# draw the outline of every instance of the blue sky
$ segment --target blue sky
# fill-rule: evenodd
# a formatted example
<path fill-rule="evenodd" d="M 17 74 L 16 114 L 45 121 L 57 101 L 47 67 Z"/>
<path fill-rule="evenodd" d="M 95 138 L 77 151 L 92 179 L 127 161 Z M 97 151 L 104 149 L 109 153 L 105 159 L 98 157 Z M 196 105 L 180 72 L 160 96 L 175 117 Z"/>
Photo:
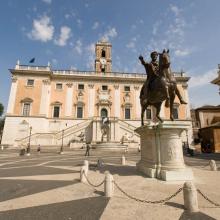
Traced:
<path fill-rule="evenodd" d="M 1 90 L 0 99 L 6 109 L 9 94 L 11 81 L 8 69 L 13 68 L 19 58 L 21 64 L 27 64 L 31 58 L 35 57 L 35 65 L 47 65 L 49 60 L 53 69 L 65 69 L 94 70 L 94 44 L 103 37 L 112 43 L 113 71 L 119 71 L 143 73 L 145 69 L 139 64 L 138 57 L 141 53 L 148 61 L 151 50 L 156 50 L 160 51 L 165 48 L 169 48 L 171 57 L 171 67 L 173 71 L 183 70 L 191 79 L 189 85 L 190 102 L 193 107 L 198 107 L 206 104 L 219 105 L 218 87 L 209 82 L 217 76 L 217 67 L 220 62 L 220 51 L 219 47 L 220 31 L 220 16 L 219 12 L 220 0 L 165 0 L 139 0 L 133 1 L 121 0 L 39 0 L 9 0 L 1 1 L 0 14 L 0 86 Z"/>

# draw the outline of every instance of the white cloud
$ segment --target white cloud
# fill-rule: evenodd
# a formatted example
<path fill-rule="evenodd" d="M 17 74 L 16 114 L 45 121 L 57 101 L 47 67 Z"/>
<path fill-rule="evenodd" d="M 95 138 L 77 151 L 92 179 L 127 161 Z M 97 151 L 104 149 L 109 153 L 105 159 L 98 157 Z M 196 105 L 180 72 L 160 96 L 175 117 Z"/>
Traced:
<path fill-rule="evenodd" d="M 67 13 L 67 14 L 64 15 L 65 18 L 68 19 L 72 16 L 71 15 Z"/>
<path fill-rule="evenodd" d="M 136 49 L 136 43 L 137 39 L 138 38 L 134 37 L 127 43 L 129 44 L 126 44 L 126 47 L 130 49 L 132 49 L 133 53 L 134 52 L 138 51 Z"/>
<path fill-rule="evenodd" d="M 86 63 L 87 68 L 91 68 L 94 69 L 95 52 L 95 43 L 92 43 L 86 47 L 86 49 L 88 53 L 88 60 L 87 65 Z"/>
<path fill-rule="evenodd" d="M 77 53 L 81 55 L 82 53 L 82 44 L 81 40 L 77 40 L 76 42 L 76 46 L 74 48 L 77 52 Z"/>
<path fill-rule="evenodd" d="M 161 20 L 158 20 L 158 22 L 157 20 L 153 26 L 153 29 L 152 34 L 155 35 L 157 34 L 160 23 L 161 25 Z"/>
<path fill-rule="evenodd" d="M 132 26 L 131 24 L 131 29 L 136 29 L 137 27 L 134 23 Z"/>
<path fill-rule="evenodd" d="M 175 5 L 169 5 L 169 6 L 162 17 L 153 24 L 152 29 L 152 38 L 148 41 L 147 45 L 148 44 L 146 52 L 149 53 L 149 51 L 156 50 L 160 51 L 161 50 L 165 48 L 168 48 L 173 52 L 174 56 L 174 60 L 176 56 L 177 57 L 184 57 L 192 53 L 192 49 L 188 49 L 190 48 L 185 44 L 185 37 L 187 29 L 192 28 L 192 24 L 189 24 L 185 21 L 184 12 L 183 10 Z M 172 18 L 168 23 L 166 18 L 168 14 Z"/>
<path fill-rule="evenodd" d="M 127 44 L 126 45 L 127 48 L 134 48 L 135 47 L 135 43 L 132 41 Z"/>
<path fill-rule="evenodd" d="M 99 22 L 95 22 L 92 27 L 93 30 L 96 30 L 99 26 L 100 25 Z"/>
<path fill-rule="evenodd" d="M 178 49 L 174 51 L 174 54 L 179 57 L 183 57 L 188 55 L 192 52 L 188 49 L 181 49 L 183 50 Z"/>
<path fill-rule="evenodd" d="M 114 28 L 110 28 L 102 35 L 101 40 L 104 41 L 109 41 L 111 37 L 112 38 L 115 38 L 117 36 L 117 32 L 115 28 L 113 27 Z"/>
<path fill-rule="evenodd" d="M 181 11 L 176 5 L 172 5 L 171 3 L 170 8 L 170 9 L 176 16 L 180 16 L 179 15 Z"/>
<path fill-rule="evenodd" d="M 53 58 L 52 59 L 52 62 L 55 66 L 58 62 L 57 59 Z"/>
<path fill-rule="evenodd" d="M 144 24 L 144 22 L 141 18 L 139 21 L 140 24 Z"/>
<path fill-rule="evenodd" d="M 70 70 L 77 71 L 77 67 L 72 65 L 70 66 Z"/>
<path fill-rule="evenodd" d="M 65 46 L 67 42 L 71 35 L 71 30 L 70 28 L 66 26 L 62 26 L 61 29 L 59 39 L 55 39 L 54 42 L 55 44 L 61 46 Z"/>
<path fill-rule="evenodd" d="M 52 0 L 41 0 L 44 2 L 48 4 L 51 4 L 52 2 Z"/>
<path fill-rule="evenodd" d="M 208 71 L 202 75 L 194 76 L 192 76 L 189 82 L 189 87 L 194 88 L 192 87 L 197 87 L 207 85 L 205 84 L 210 84 L 211 81 L 215 78 L 216 78 L 217 74 L 217 69 L 212 69 Z"/>
<path fill-rule="evenodd" d="M 44 15 L 37 20 L 37 19 L 34 19 L 33 23 L 33 27 L 31 31 L 27 35 L 30 39 L 34 40 L 38 40 L 44 42 L 48 42 L 46 41 L 52 40 L 54 31 L 54 26 L 52 25 L 50 17 Z"/>
<path fill-rule="evenodd" d="M 79 19 L 76 20 L 79 27 L 82 27 L 82 21 Z"/>

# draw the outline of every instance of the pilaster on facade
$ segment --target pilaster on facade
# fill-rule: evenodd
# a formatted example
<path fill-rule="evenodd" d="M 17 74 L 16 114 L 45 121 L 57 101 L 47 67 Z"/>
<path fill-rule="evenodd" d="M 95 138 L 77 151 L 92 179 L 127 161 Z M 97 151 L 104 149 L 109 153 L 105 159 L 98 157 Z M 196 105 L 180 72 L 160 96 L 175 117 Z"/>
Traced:
<path fill-rule="evenodd" d="M 65 110 L 65 116 L 67 117 L 71 117 L 72 115 L 73 98 L 73 83 L 66 83 L 67 89 L 66 94 L 66 98 L 65 103 L 66 101 Z"/>
<path fill-rule="evenodd" d="M 88 102 L 88 117 L 92 117 L 96 116 L 94 114 L 95 98 L 95 91 L 94 84 L 88 84 L 89 91 Z"/>
<path fill-rule="evenodd" d="M 50 96 L 51 92 L 51 81 L 49 79 L 45 79 L 43 80 L 42 81 L 41 97 L 40 104 L 40 109 L 39 113 L 40 115 L 48 117 L 49 111 Z"/>
<path fill-rule="evenodd" d="M 187 103 L 185 107 L 186 108 L 185 111 L 185 118 L 187 119 L 191 119 L 190 107 L 190 103 L 188 91 L 188 86 L 186 83 L 182 85 L 184 93 L 184 98 Z"/>
<path fill-rule="evenodd" d="M 139 99 L 140 93 L 140 87 L 139 85 L 135 85 L 134 87 L 135 93 L 134 91 L 134 96 L 135 112 L 135 117 L 136 119 L 140 119 L 141 115 L 141 111 L 140 98 Z"/>
<path fill-rule="evenodd" d="M 14 76 L 13 75 L 11 79 L 12 81 L 11 88 L 9 98 L 7 110 L 7 114 L 13 114 L 14 112 L 15 103 L 17 90 L 18 82 L 18 78 Z"/>

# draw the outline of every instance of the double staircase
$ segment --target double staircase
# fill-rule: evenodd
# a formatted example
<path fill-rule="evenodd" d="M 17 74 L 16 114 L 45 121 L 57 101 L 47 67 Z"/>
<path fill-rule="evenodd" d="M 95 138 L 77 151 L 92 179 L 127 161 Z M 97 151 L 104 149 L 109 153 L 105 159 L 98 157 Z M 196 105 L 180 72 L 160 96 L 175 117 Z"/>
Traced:
<path fill-rule="evenodd" d="M 26 147 L 29 142 L 33 146 L 37 145 L 36 146 L 40 144 L 42 146 L 54 146 L 61 145 L 62 141 L 64 145 L 68 145 L 72 139 L 77 139 L 77 137 L 82 131 L 84 132 L 87 127 L 92 123 L 92 120 L 87 120 L 69 127 L 58 132 L 38 133 L 34 133 L 21 139 L 16 140 L 16 145 L 22 147 L 22 146 Z"/>

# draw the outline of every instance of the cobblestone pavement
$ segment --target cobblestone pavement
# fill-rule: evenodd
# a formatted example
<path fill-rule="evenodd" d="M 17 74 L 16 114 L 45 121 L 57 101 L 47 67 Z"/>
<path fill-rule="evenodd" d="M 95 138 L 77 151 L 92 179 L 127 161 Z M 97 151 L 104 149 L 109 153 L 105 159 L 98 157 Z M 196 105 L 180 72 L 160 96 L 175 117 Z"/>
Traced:
<path fill-rule="evenodd" d="M 163 204 L 146 204 L 135 201 L 128 198 L 115 187 L 114 197 L 110 199 L 103 196 L 103 185 L 96 188 L 79 182 L 79 172 L 84 160 L 89 160 L 90 166 L 89 176 L 90 181 L 96 184 L 102 181 L 106 170 L 110 171 L 118 185 L 129 194 L 140 199 L 158 200 L 169 196 L 179 188 L 183 186 L 183 182 L 165 182 L 153 179 L 147 178 L 138 173 L 135 166 L 140 157 L 140 153 L 134 150 L 126 153 L 123 151 L 105 151 L 91 150 L 91 156 L 87 157 L 84 156 L 85 150 L 72 150 L 66 149 L 62 156 L 56 152 L 60 149 L 44 150 L 39 156 L 36 151 L 32 149 L 31 156 L 18 156 L 17 150 L 6 150 L 0 151 L 0 220 L 24 220 L 35 219 L 40 220 L 49 219 L 53 220 L 92 219 L 101 219 L 105 220 L 112 219 L 198 219 L 220 219 L 220 208 L 212 205 L 198 195 L 199 201 L 200 212 L 191 214 L 184 211 L 182 193 L 178 194 L 175 198 Z M 198 154 L 193 157 L 185 157 L 186 164 L 192 168 L 194 173 L 196 187 L 205 193 L 213 200 L 220 203 L 220 176 L 219 171 L 210 171 L 207 165 L 210 159 L 215 159 L 219 168 L 220 166 L 220 154 L 210 154 L 204 155 Z M 98 159 L 102 159 L 105 165 L 99 169 L 96 165 Z M 127 165 L 121 166 L 121 155 L 125 155 Z"/>

